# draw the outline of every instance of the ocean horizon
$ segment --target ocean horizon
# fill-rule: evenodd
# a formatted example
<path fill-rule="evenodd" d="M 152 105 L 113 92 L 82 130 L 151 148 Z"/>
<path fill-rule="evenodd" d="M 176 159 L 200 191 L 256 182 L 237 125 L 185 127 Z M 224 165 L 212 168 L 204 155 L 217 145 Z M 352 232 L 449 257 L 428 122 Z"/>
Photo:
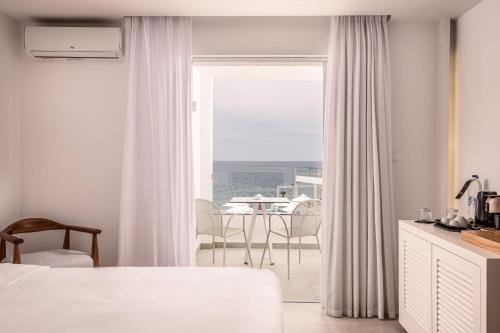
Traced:
<path fill-rule="evenodd" d="M 309 174 L 313 173 L 314 176 L 321 176 L 322 161 L 213 161 L 213 200 L 216 205 L 221 206 L 225 203 L 229 202 L 232 197 L 239 196 L 254 196 L 258 194 L 265 196 L 282 196 L 278 192 L 278 186 L 292 187 L 295 183 L 295 174 Z M 299 194 L 305 194 L 312 197 L 314 192 L 312 185 L 302 184 L 298 187 Z M 291 199 L 292 191 L 288 191 L 285 195 Z"/>

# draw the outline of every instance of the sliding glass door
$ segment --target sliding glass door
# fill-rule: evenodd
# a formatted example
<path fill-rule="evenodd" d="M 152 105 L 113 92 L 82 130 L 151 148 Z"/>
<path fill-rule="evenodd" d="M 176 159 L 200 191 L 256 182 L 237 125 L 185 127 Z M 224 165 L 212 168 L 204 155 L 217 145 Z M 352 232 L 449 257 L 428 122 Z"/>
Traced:
<path fill-rule="evenodd" d="M 246 64 L 242 65 L 198 65 L 193 68 L 193 125 L 196 167 L 197 197 L 212 201 L 221 213 L 223 226 L 229 223 L 236 228 L 242 228 L 244 215 L 247 236 L 252 240 L 251 255 L 254 266 L 259 266 L 266 237 L 266 229 L 262 219 L 271 217 L 277 228 L 277 223 L 290 225 L 294 208 L 303 201 L 309 199 L 321 200 L 321 181 L 323 126 L 323 63 L 280 63 L 271 65 Z M 264 260 L 263 267 L 274 271 L 282 282 L 284 299 L 292 301 L 319 301 L 319 274 L 320 258 L 317 234 L 290 238 L 290 279 L 287 268 L 287 239 L 273 233 L 270 238 L 273 258 Z M 198 264 L 204 266 L 223 266 L 223 238 L 215 237 L 215 252 L 211 235 L 199 236 Z M 245 241 L 242 233 L 226 239 L 226 266 L 244 266 Z M 256 208 L 253 203 L 234 202 L 237 197 L 251 198 L 257 196 L 282 198 L 287 202 L 262 205 L 264 211 L 252 216 L 252 209 Z M 254 228 L 250 228 L 253 220 Z"/>

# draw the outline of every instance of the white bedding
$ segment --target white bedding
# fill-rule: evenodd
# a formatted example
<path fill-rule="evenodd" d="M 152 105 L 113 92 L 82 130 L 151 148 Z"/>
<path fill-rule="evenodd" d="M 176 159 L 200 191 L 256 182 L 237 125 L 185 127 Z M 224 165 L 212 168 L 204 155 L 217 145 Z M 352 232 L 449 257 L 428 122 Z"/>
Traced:
<path fill-rule="evenodd" d="M 2 333 L 47 332 L 55 333 L 78 332 L 102 333 L 106 332 L 129 333 L 169 332 L 173 333 L 238 332 L 279 333 L 283 332 L 282 323 L 281 300 L 279 283 L 272 272 L 243 268 L 65 268 L 52 268 L 24 265 L 0 264 L 0 325 Z"/>

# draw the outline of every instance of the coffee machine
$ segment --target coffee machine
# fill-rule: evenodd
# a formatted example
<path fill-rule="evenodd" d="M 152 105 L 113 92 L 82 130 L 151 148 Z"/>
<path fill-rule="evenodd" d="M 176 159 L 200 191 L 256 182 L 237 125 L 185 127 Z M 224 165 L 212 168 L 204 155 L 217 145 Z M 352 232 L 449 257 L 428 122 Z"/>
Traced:
<path fill-rule="evenodd" d="M 479 225 L 487 226 L 491 226 L 493 223 L 492 217 L 488 211 L 487 202 L 489 200 L 492 198 L 499 197 L 495 191 L 480 191 L 477 196 L 477 202 L 475 218 L 475 223 Z"/>
<path fill-rule="evenodd" d="M 496 195 L 498 196 L 491 196 L 487 198 L 486 203 L 486 210 L 490 219 L 493 222 L 492 225 L 496 230 L 500 230 L 500 196 Z"/>
<path fill-rule="evenodd" d="M 494 227 L 494 219 L 498 220 L 500 224 L 500 195 L 498 195 L 496 191 L 483 191 L 481 182 L 478 175 L 472 175 L 470 179 L 467 180 L 456 197 L 456 199 L 461 199 L 467 191 L 467 218 L 473 219 L 474 225 L 488 227 Z M 475 188 L 471 189 L 473 184 L 476 184 Z M 498 214 L 498 218 L 494 216 Z"/>

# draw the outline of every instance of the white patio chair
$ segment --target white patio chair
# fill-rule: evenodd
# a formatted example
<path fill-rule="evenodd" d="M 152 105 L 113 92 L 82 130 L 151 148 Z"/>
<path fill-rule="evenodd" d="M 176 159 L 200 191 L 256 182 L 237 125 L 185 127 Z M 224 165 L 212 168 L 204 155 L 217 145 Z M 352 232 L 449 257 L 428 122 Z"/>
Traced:
<path fill-rule="evenodd" d="M 273 214 L 269 216 L 269 224 L 265 246 L 260 264 L 260 268 L 262 268 L 264 258 L 264 254 L 268 246 L 270 246 L 269 241 L 270 234 L 272 233 L 287 239 L 287 260 L 288 280 L 290 277 L 290 239 L 295 238 L 299 238 L 299 264 L 301 260 L 301 237 L 314 236 L 317 242 L 319 250 L 321 251 L 318 235 L 321 224 L 321 200 L 308 200 L 302 202 L 295 207 L 291 214 L 290 221 L 290 225 L 287 225 L 283 217 L 283 214 Z M 272 225 L 273 218 L 281 221 L 284 227 L 280 228 Z"/>
<path fill-rule="evenodd" d="M 196 235 L 205 235 L 212 236 L 212 262 L 215 263 L 215 237 L 219 237 L 223 238 L 223 267 L 226 263 L 226 238 L 234 236 L 243 233 L 246 250 L 250 259 L 251 266 L 253 267 L 253 263 L 250 254 L 245 228 L 245 216 L 242 214 L 232 214 L 229 219 L 226 226 L 224 226 L 221 212 L 215 204 L 208 200 L 202 199 L 196 199 Z M 243 220 L 242 228 L 229 227 L 235 216 L 241 216 Z"/>

